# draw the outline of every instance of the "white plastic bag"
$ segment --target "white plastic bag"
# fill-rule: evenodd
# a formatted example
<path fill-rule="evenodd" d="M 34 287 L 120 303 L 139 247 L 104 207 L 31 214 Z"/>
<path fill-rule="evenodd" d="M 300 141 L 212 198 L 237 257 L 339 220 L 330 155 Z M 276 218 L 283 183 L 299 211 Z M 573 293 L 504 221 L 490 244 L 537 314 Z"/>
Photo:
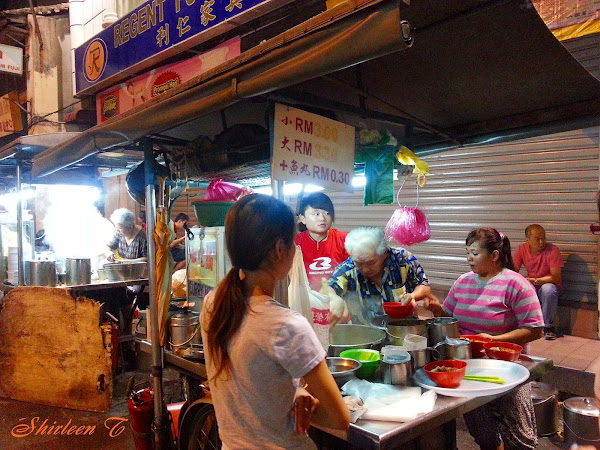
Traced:
<path fill-rule="evenodd" d="M 318 292 L 311 290 L 306 273 L 303 261 L 302 252 L 299 246 L 296 246 L 296 251 L 292 267 L 290 271 L 290 283 L 288 287 L 288 301 L 291 309 L 300 313 L 306 318 L 312 326 L 323 348 L 327 351 L 329 346 L 329 297 Z"/>

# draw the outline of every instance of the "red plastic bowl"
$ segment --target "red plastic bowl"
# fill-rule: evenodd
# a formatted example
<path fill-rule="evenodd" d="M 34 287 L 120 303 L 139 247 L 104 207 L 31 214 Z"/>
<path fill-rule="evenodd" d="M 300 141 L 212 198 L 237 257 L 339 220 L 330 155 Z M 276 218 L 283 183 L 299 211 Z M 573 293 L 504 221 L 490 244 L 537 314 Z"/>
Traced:
<path fill-rule="evenodd" d="M 484 357 L 486 353 L 485 354 L 484 344 L 492 341 L 491 338 L 477 335 L 460 335 L 460 338 L 466 339 L 470 341 L 472 357 L 475 358 L 480 358 Z"/>
<path fill-rule="evenodd" d="M 441 388 L 457 388 L 465 375 L 467 363 L 465 361 L 457 360 L 441 360 L 439 361 L 433 362 L 426 364 L 423 368 L 430 379 Z M 448 372 L 432 372 L 432 370 L 439 366 L 452 367 L 456 369 Z"/>
<path fill-rule="evenodd" d="M 413 312 L 413 307 L 411 303 L 405 306 L 400 303 L 396 302 L 384 302 L 383 305 L 384 310 L 388 316 L 394 319 L 405 318 L 409 316 Z"/>
<path fill-rule="evenodd" d="M 484 348 L 487 356 L 493 359 L 497 359 L 514 362 L 514 361 L 518 360 L 521 353 L 523 349 L 523 347 L 517 344 L 505 342 L 494 341 L 484 344 Z M 496 347 L 502 348 L 508 350 L 494 350 L 491 348 L 498 348 Z"/>

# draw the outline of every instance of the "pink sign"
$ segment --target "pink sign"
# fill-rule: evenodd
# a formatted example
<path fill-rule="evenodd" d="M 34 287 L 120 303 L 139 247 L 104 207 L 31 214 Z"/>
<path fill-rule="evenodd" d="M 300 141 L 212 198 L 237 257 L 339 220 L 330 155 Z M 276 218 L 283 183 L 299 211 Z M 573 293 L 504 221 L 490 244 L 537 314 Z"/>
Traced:
<path fill-rule="evenodd" d="M 189 59 L 168 65 L 138 76 L 118 85 L 99 93 L 96 97 L 97 123 L 101 123 L 109 119 L 125 112 L 173 88 L 190 79 L 240 55 L 241 49 L 241 40 L 239 36 L 229 40 L 218 46 L 204 53 Z"/>

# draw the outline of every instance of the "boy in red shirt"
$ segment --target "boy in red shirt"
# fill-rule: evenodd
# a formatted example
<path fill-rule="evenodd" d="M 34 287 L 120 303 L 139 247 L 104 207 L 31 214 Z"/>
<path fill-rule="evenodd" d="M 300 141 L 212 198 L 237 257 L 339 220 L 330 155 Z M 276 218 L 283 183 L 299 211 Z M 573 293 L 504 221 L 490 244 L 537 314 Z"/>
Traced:
<path fill-rule="evenodd" d="M 321 278 L 329 279 L 333 273 L 335 268 L 350 256 L 344 246 L 345 239 L 348 233 L 332 228 L 335 214 L 333 205 L 330 198 L 324 194 L 319 192 L 308 195 L 302 199 L 299 210 L 299 216 L 301 223 L 301 227 L 306 229 L 295 236 L 295 244 L 300 246 L 303 254 L 303 260 L 311 289 L 317 291 L 321 290 Z"/>
<path fill-rule="evenodd" d="M 526 241 L 518 247 L 513 257 L 515 272 L 524 264 L 527 270 L 527 278 L 535 287 L 542 307 L 543 317 L 545 324 L 545 339 L 552 340 L 556 338 L 554 327 L 554 318 L 557 312 L 558 300 L 561 288 L 561 272 L 563 265 L 562 257 L 558 248 L 552 244 L 547 242 L 544 228 L 537 224 L 531 224 L 525 229 Z"/>

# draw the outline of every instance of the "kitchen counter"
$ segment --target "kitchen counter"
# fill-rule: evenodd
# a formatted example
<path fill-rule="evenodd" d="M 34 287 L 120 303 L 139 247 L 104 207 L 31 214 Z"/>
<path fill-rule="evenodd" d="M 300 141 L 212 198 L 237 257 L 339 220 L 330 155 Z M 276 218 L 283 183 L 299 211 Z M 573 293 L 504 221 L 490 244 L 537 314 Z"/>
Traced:
<path fill-rule="evenodd" d="M 54 286 L 55 288 L 66 289 L 72 291 L 88 291 L 106 289 L 129 286 L 136 285 L 147 285 L 149 281 L 148 277 L 140 279 L 121 281 L 112 282 L 104 280 L 105 281 L 94 281 L 90 284 L 78 285 L 73 285 L 69 286 L 64 284 Z M 6 292 L 19 287 L 31 287 L 29 286 L 19 286 L 7 284 L 0 284 L 0 290 Z"/>

